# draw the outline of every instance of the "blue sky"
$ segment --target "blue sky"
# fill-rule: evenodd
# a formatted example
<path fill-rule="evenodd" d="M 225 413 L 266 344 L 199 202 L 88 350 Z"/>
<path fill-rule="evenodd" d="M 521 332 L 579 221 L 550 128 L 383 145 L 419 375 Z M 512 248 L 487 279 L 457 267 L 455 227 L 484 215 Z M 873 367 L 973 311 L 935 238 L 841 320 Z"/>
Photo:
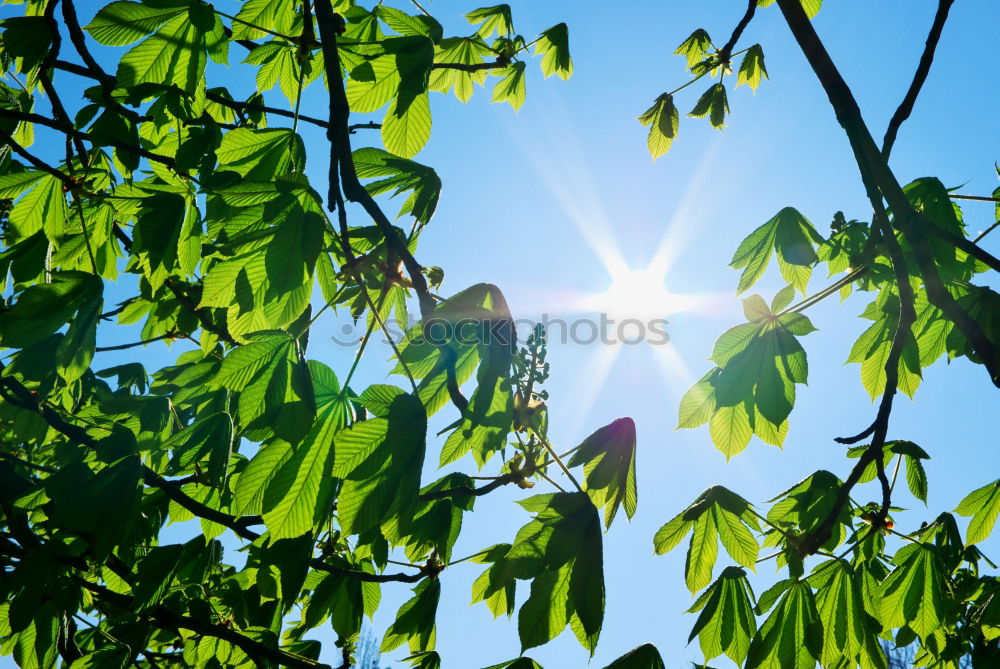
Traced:
<path fill-rule="evenodd" d="M 709 441 L 707 429 L 675 431 L 678 400 L 688 386 L 708 369 L 712 343 L 728 327 L 744 320 L 735 289 L 738 273 L 725 267 L 740 240 L 784 206 L 795 206 L 824 233 L 835 210 L 862 220 L 870 215 L 848 144 L 818 83 L 792 41 L 776 7 L 762 9 L 740 44 L 762 43 L 769 76 L 754 95 L 745 87 L 730 92 L 731 118 L 722 133 L 702 119 L 683 118 L 672 151 L 654 164 L 645 149 L 645 129 L 636 120 L 657 95 L 685 83 L 684 60 L 670 53 L 694 28 L 704 27 L 721 45 L 742 13 L 742 2 L 511 2 L 518 31 L 530 36 L 562 20 L 568 23 L 575 73 L 569 81 L 541 78 L 537 61 L 529 62 L 528 100 L 519 113 L 489 102 L 489 90 L 479 89 L 468 105 L 438 94 L 433 97 L 434 129 L 429 145 L 416 159 L 437 169 L 445 186 L 437 214 L 421 238 L 418 260 L 445 268 L 444 296 L 483 281 L 500 286 L 515 317 L 582 316 L 578 298 L 606 291 L 611 280 L 601 258 L 609 247 L 590 240 L 613 239 L 629 268 L 646 268 L 667 232 L 672 261 L 664 281 L 670 293 L 711 296 L 702 309 L 669 316 L 670 347 L 689 375 L 661 364 L 661 351 L 651 346 L 551 345 L 550 435 L 558 451 L 574 446 L 589 432 L 623 415 L 637 422 L 639 510 L 630 524 L 621 515 L 605 538 L 607 601 L 604 630 L 592 666 L 599 667 L 644 641 L 656 643 L 670 667 L 701 658 L 696 644 L 684 646 L 695 617 L 682 613 L 693 601 L 682 580 L 685 544 L 668 556 L 653 557 L 652 537 L 657 529 L 713 484 L 723 484 L 758 504 L 822 467 L 844 476 L 851 466 L 831 438 L 858 432 L 871 421 L 875 409 L 861 386 L 856 365 L 843 365 L 852 342 L 868 325 L 858 318 L 866 297 L 826 301 L 808 313 L 819 330 L 802 340 L 810 357 L 810 386 L 800 389 L 784 451 L 756 442 L 728 463 Z M 1000 145 L 994 114 L 1000 104 L 995 29 L 1000 9 L 992 0 L 956 2 L 923 95 L 899 135 L 891 162 L 902 182 L 933 175 L 966 193 L 987 195 L 997 186 L 994 165 Z M 915 510 L 896 518 L 904 532 L 956 505 L 967 492 L 996 478 L 997 397 L 984 372 L 964 361 L 939 362 L 927 371 L 914 401 L 898 400 L 888 436 L 913 440 L 930 453 L 928 510 L 902 492 L 899 503 Z M 933 15 L 933 3 L 829 1 L 814 23 L 856 96 L 877 139 L 907 87 Z M 485 666 L 519 655 L 516 619 L 495 621 L 482 603 L 470 608 L 470 585 L 482 568 L 468 562 L 443 572 L 437 646 L 447 667 Z M 453 554 L 459 557 L 512 538 L 529 515 L 512 501 L 526 496 L 517 489 L 500 491 L 478 500 Z M 548 668 L 583 666 L 589 658 L 568 631 L 551 643 L 526 653 Z M 345 374 L 354 352 L 320 337 L 345 321 L 324 317 L 311 337 L 309 354 Z M 391 351 L 384 346 L 366 355 L 353 386 L 386 381 Z M 477 5 L 440 0 L 426 5 L 451 34 L 469 30 L 461 15 Z M 372 628 L 380 636 L 410 592 L 406 585 L 387 585 Z M 303 127 L 313 184 L 326 183 L 322 133 Z M 975 233 L 994 222 L 991 204 L 970 202 L 963 205 L 968 228 Z M 145 352 L 148 370 L 169 363 L 182 348 L 156 345 Z M 305 114 L 325 116 L 325 92 L 315 84 L 302 102 Z M 769 299 L 783 285 L 774 267 L 756 288 Z M 100 345 L 136 340 L 135 329 L 102 332 Z M 682 114 L 693 106 L 703 87 L 696 84 L 676 97 Z M 767 562 L 759 567 L 758 592 L 779 577 Z M 125 354 L 98 354 L 95 370 L 126 360 Z M 447 409 L 432 421 L 431 435 L 454 419 Z M 101 4 L 79 2 L 84 23 Z M 226 74 L 235 93 L 253 82 Z M 448 469 L 476 473 L 470 457 Z M 813 273 L 812 291 L 827 285 L 822 270 Z M 1000 542 L 994 539 L 982 548 L 996 560 Z M 319 633 L 332 654 L 333 632 L 327 629 Z M 432 454 L 425 477 L 439 477 Z M 616 356 L 602 381 L 601 361 Z M 862 488 L 854 498 L 865 501 L 876 494 Z M 275 90 L 268 102 L 288 105 Z M 993 252 L 1000 237 L 983 242 Z"/>

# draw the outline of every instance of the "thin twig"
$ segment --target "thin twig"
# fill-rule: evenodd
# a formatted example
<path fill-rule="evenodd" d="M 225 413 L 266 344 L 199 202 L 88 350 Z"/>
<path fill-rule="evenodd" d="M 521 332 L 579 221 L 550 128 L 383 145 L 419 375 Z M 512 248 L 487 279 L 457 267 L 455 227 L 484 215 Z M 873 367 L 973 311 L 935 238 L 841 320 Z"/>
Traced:
<path fill-rule="evenodd" d="M 889 156 L 899 129 L 903 122 L 910 116 L 917 98 L 930 70 L 936 49 L 953 0 L 939 0 L 937 10 L 920 59 L 909 88 L 903 99 L 890 120 L 882 143 L 882 156 L 886 161 Z"/>
<path fill-rule="evenodd" d="M 51 119 L 42 115 L 0 108 L 0 118 L 5 118 L 37 124 L 59 131 L 71 138 L 89 141 L 127 151 L 131 151 L 148 160 L 166 165 L 181 176 L 194 180 L 192 176 L 176 169 L 175 162 L 173 158 L 152 152 L 134 144 L 107 138 L 97 141 L 89 133 L 75 129 L 71 124 L 67 124 L 56 119 Z"/>
<path fill-rule="evenodd" d="M 1000 225 L 1000 220 L 990 226 L 984 231 L 977 236 L 973 241 L 973 243 L 977 243 L 980 241 Z"/>
<path fill-rule="evenodd" d="M 504 58 L 499 58 L 494 61 L 471 64 L 459 63 L 433 63 L 430 69 L 451 69 L 466 72 L 475 72 L 485 70 L 489 70 L 507 67 L 510 65 L 510 61 Z"/>
<path fill-rule="evenodd" d="M 574 485 L 579 492 L 583 493 L 584 490 L 565 464 L 545 438 L 537 429 L 529 425 L 529 429 L 537 436 L 540 442 L 548 453 L 559 466 L 565 474 Z"/>
<path fill-rule="evenodd" d="M 728 64 L 733 50 L 744 31 L 754 16 L 758 2 L 758 0 L 748 0 L 748 6 L 744 15 L 735 28 L 727 42 L 719 52 L 719 62 L 723 64 Z"/>
<path fill-rule="evenodd" d="M 1000 198 L 997 197 L 969 195 L 961 194 L 949 193 L 947 197 L 954 199 L 959 199 L 990 202 L 996 203 L 1000 202 Z"/>
<path fill-rule="evenodd" d="M 421 502 L 425 502 L 453 497 L 474 496 L 481 496 L 490 493 L 492 491 L 521 479 L 524 473 L 511 472 L 494 478 L 491 483 L 476 488 L 465 486 L 461 486 L 453 488 L 433 491 L 421 494 L 419 498 Z"/>
<path fill-rule="evenodd" d="M 76 187 L 76 182 L 73 178 L 34 156 L 25 149 L 5 130 L 0 127 L 0 140 L 9 147 L 23 159 L 28 162 L 37 169 L 46 173 L 62 182 L 65 187 Z"/>
<path fill-rule="evenodd" d="M 124 344 L 101 347 L 96 347 L 94 352 L 104 352 L 122 350 L 145 345 L 167 339 L 173 339 L 182 335 L 172 331 L 164 334 L 143 340 Z"/>
<path fill-rule="evenodd" d="M 52 467 L 32 463 L 16 456 L 14 454 L 0 451 L 0 458 L 15 462 L 27 468 L 46 473 L 56 473 L 59 469 Z"/>

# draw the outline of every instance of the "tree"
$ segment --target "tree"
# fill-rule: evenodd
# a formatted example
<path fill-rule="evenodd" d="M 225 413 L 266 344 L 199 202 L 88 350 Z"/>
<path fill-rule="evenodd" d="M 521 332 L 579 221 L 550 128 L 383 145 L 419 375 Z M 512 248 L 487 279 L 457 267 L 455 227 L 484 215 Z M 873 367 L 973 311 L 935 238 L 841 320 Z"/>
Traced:
<path fill-rule="evenodd" d="M 1000 384 L 996 291 L 971 281 L 1000 268 L 1000 261 L 977 244 L 987 232 L 969 240 L 955 195 L 935 177 L 900 185 L 887 162 L 901 124 L 908 118 L 928 74 L 952 1 L 941 0 L 911 85 L 889 124 L 880 148 L 875 143 L 853 95 L 810 22 L 821 2 L 776 0 L 787 25 L 824 90 L 851 147 L 872 211 L 871 221 L 849 221 L 838 211 L 827 239 L 797 210 L 787 206 L 745 238 L 733 256 L 730 266 L 742 270 L 737 293 L 745 293 L 761 278 L 773 254 L 787 286 L 768 303 L 758 294 L 743 299 L 746 322 L 727 331 L 716 342 L 711 359 L 716 366 L 688 391 L 680 406 L 679 427 L 692 428 L 708 423 L 712 441 L 729 458 L 744 450 L 752 436 L 780 446 L 786 434 L 798 384 L 806 383 L 809 368 L 799 338 L 815 330 L 803 311 L 830 296 L 858 290 L 875 294 L 864 315 L 874 323 L 852 346 L 849 361 L 860 363 L 862 384 L 873 399 L 881 397 L 873 422 L 856 435 L 836 438 L 856 461 L 845 480 L 822 468 L 776 497 L 766 514 L 727 488 L 713 487 L 661 528 L 654 540 L 658 553 L 671 551 L 691 532 L 685 578 L 693 593 L 705 588 L 692 610 L 701 612 L 693 630 L 708 660 L 723 654 L 746 667 L 887 666 L 878 638 L 909 649 L 917 666 L 963 666 L 971 655 L 973 666 L 991 666 L 997 662 L 996 576 L 980 574 L 981 563 L 996 567 L 975 546 L 990 535 L 998 513 L 997 481 L 968 494 L 954 512 L 972 518 L 964 540 L 953 513 L 944 513 L 904 532 L 895 529 L 893 495 L 902 464 L 910 494 L 926 502 L 927 480 L 921 461 L 930 457 L 917 443 L 888 437 L 894 398 L 901 391 L 911 396 L 921 381 L 921 370 L 942 357 L 965 357 L 982 366 L 995 386 Z M 659 97 L 640 120 L 649 127 L 649 147 L 654 157 L 666 152 L 677 133 L 679 116 L 672 95 L 709 74 L 720 79 L 703 93 L 690 113 L 721 127 L 729 111 L 724 83 L 733 57 L 742 54 L 736 83 L 756 87 L 767 74 L 760 44 L 733 51 L 762 2 L 751 0 L 728 41 L 718 50 L 705 30 L 696 30 L 676 51 L 687 57 L 691 82 Z M 743 570 L 773 557 L 789 574 L 756 599 Z M 805 296 L 810 273 L 820 262 L 841 279 L 815 294 Z M 860 505 L 850 496 L 857 484 L 878 480 L 881 500 Z M 738 566 L 728 567 L 712 582 L 719 540 Z M 824 556 L 806 575 L 805 559 Z M 772 555 L 758 559 L 761 547 L 778 548 Z M 903 539 L 897 551 L 886 538 Z M 775 607 L 760 626 L 755 619 Z M 1000 188 L 988 199 L 1000 203 Z M 805 298 L 793 304 L 796 289 Z"/>
<path fill-rule="evenodd" d="M 488 80 L 496 102 L 524 103 L 526 61 L 534 52 L 545 75 L 573 73 L 565 23 L 523 38 L 506 4 L 473 10 L 469 37 L 452 37 L 416 3 L 405 10 L 374 3 L 248 0 L 234 16 L 198 0 L 112 1 L 83 27 L 72 0 L 27 2 L 24 16 L 4 20 L 0 195 L 9 201 L 2 258 L 6 294 L 0 339 L 8 357 L 0 371 L 0 518 L 0 639 L 20 666 L 189 666 L 351 666 L 365 615 L 378 607 L 382 587 L 414 586 L 381 643 L 384 652 L 406 645 L 415 667 L 438 667 L 434 621 L 448 566 L 470 559 L 484 566 L 472 594 L 496 615 L 517 613 L 523 650 L 543 645 L 567 627 L 592 654 L 604 617 L 603 528 L 636 511 L 635 424 L 627 417 L 603 426 L 568 453 L 558 454 L 547 439 L 545 332 L 516 343 L 510 311 L 498 287 L 480 283 L 445 299 L 435 293 L 443 271 L 416 261 L 417 241 L 436 209 L 442 183 L 433 169 L 413 160 L 431 135 L 429 92 L 452 92 L 463 101 Z M 746 666 L 885 666 L 879 638 L 919 644 L 918 661 L 956 664 L 968 653 L 980 667 L 995 663 L 999 624 L 995 577 L 980 575 L 977 543 L 989 534 L 1000 510 L 1000 481 L 971 493 L 956 511 L 973 519 L 964 540 L 950 513 L 902 535 L 888 516 L 901 463 L 911 493 L 926 496 L 925 452 L 913 442 L 889 439 L 889 418 L 896 391 L 913 392 L 922 368 L 946 353 L 979 362 L 998 383 L 994 291 L 969 281 L 1000 263 L 967 236 L 947 190 L 933 178 L 900 187 L 885 161 L 920 89 L 951 3 L 943 0 L 913 84 L 879 151 L 807 17 L 819 0 L 778 0 L 777 5 L 836 108 L 872 200 L 872 223 L 838 219 L 829 239 L 789 207 L 751 234 L 734 256 L 742 294 L 759 279 L 774 252 L 789 287 L 770 300 L 745 298 L 746 323 L 725 333 L 714 348 L 714 368 L 689 392 L 681 406 L 680 426 L 710 425 L 711 438 L 728 455 L 736 455 L 753 436 L 780 444 L 807 362 L 798 339 L 812 328 L 802 309 L 841 290 L 873 291 L 872 327 L 855 347 L 865 389 L 882 398 L 873 426 L 845 441 L 857 462 L 845 481 L 822 469 L 789 490 L 765 514 L 725 487 L 712 487 L 654 537 L 657 552 L 672 550 L 691 532 L 685 578 L 696 599 L 695 635 L 709 661 L 723 653 Z M 762 47 L 738 44 L 759 3 L 754 0 L 721 50 L 699 29 L 680 48 L 694 79 L 719 76 L 691 111 L 720 127 L 728 110 L 725 84 L 732 58 L 742 55 L 737 81 L 756 87 L 765 75 Z M 506 486 L 530 487 L 555 486 L 520 502 L 532 518 L 513 536 L 467 557 L 451 552 L 476 499 Z M 306 355 L 315 319 L 332 306 L 344 309 L 368 327 L 351 367 L 337 371 Z M 375 332 L 405 321 L 406 298 L 413 295 L 421 316 L 394 349 L 399 385 L 350 386 L 358 363 Z M 92 371 L 95 352 L 159 344 L 162 339 L 187 344 L 176 363 L 149 373 L 140 360 Z M 665 153 L 679 128 L 673 91 L 643 114 L 654 156 Z M 469 456 L 493 473 L 486 484 L 457 472 L 429 483 L 420 479 L 429 444 L 444 464 Z M 753 567 L 763 544 L 790 576 L 755 598 L 742 567 Z M 239 51 L 258 88 L 243 101 L 221 86 L 231 49 Z M 302 95 L 321 75 L 329 93 L 325 118 L 301 114 Z M 820 261 L 844 278 L 792 306 Z M 626 653 L 611 667 L 664 667 L 658 651 L 649 643 Z M 115 322 L 143 324 L 141 342 L 98 346 Z M 855 485 L 879 479 L 882 502 L 857 506 L 850 497 Z M 456 419 L 443 439 L 428 438 L 427 416 L 447 410 Z M 330 160 L 327 184 L 315 187 L 305 173 L 306 157 Z M 409 232 L 393 224 L 384 208 L 394 195 L 405 195 L 399 214 L 413 220 Z M 309 633 L 329 620 L 340 648 L 322 649 Z M 88 83 L 80 108 L 68 108 L 67 80 Z M 719 540 L 735 563 L 712 581 Z M 302 141 L 304 125 L 325 130 L 324 146 Z M 288 108 L 265 103 L 263 92 L 279 86 Z M 382 145 L 351 149 L 361 133 L 376 133 Z M 164 528 L 168 522 L 188 523 L 184 540 Z M 496 667 L 538 667 L 525 655 Z M 562 491 L 548 474 L 559 470 L 573 486 Z M 887 539 L 908 541 L 890 559 Z M 356 122 L 356 114 L 377 113 L 381 121 Z"/>

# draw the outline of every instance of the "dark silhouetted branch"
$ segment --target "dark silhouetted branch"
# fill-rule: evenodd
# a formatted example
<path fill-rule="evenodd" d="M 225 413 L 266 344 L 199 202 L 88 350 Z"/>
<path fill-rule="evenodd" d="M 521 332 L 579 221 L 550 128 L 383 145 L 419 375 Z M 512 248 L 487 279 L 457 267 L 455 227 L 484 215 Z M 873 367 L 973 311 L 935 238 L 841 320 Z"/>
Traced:
<path fill-rule="evenodd" d="M 736 26 L 727 42 L 719 52 L 719 62 L 725 64 L 729 62 L 732 52 L 740 38 L 754 16 L 756 9 L 758 0 L 748 0 L 748 6 L 744 15 Z"/>
<path fill-rule="evenodd" d="M 911 114 L 916 100 L 927 77 L 934 58 L 934 54 L 951 6 L 954 0 L 939 0 L 937 11 L 928 36 L 920 59 L 909 88 L 902 101 L 890 120 L 884 138 L 881 152 L 883 159 L 888 159 L 899 129 L 902 124 Z"/>

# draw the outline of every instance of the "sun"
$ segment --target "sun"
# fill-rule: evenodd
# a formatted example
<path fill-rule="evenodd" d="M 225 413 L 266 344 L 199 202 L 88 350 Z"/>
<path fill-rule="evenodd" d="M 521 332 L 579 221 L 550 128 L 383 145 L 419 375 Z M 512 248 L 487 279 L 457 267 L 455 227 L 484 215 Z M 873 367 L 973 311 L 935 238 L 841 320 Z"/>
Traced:
<path fill-rule="evenodd" d="M 663 270 L 657 267 L 652 266 L 638 270 L 625 267 L 615 268 L 611 273 L 611 284 L 605 292 L 584 297 L 580 304 L 584 309 L 620 318 L 663 318 L 679 310 L 682 306 L 682 296 L 670 293 L 665 284 Z"/>

